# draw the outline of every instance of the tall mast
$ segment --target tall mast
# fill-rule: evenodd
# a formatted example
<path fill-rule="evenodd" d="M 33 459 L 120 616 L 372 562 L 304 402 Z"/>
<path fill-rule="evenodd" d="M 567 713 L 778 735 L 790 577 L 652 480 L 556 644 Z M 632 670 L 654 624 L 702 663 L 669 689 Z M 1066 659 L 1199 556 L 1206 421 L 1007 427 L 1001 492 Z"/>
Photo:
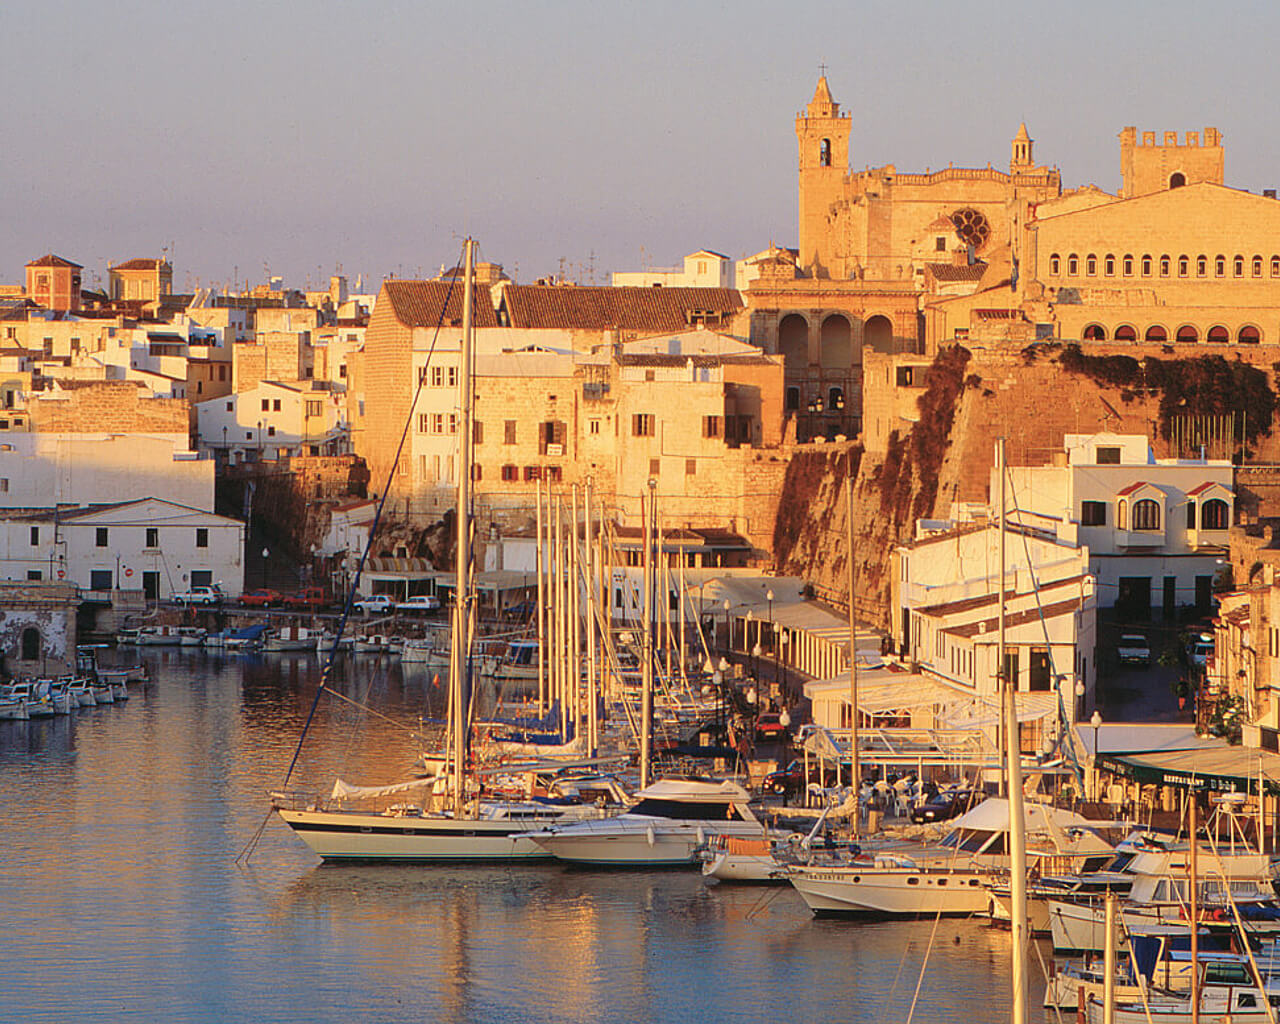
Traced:
<path fill-rule="evenodd" d="M 1012 985 L 1012 1024 L 1025 1024 L 1028 1018 L 1026 954 L 1028 945 L 1024 800 L 1021 773 L 1020 736 L 1016 711 L 1017 676 L 1009 673 L 1006 666 L 1006 617 L 1005 613 L 1006 551 L 1005 442 L 1001 437 L 997 442 L 1000 513 L 999 520 L 998 677 L 1001 681 L 1006 743 L 1006 762 L 1010 834 Z"/>
<path fill-rule="evenodd" d="M 849 603 L 848 617 L 850 636 L 849 650 L 850 668 L 850 717 L 851 781 L 854 798 L 854 812 L 851 819 L 851 834 L 854 839 L 858 839 L 860 823 L 860 796 L 861 782 L 858 710 L 858 676 L 856 644 L 855 602 L 856 586 L 856 556 L 854 536 L 854 516 L 852 463 L 847 478 L 847 544 Z"/>
<path fill-rule="evenodd" d="M 459 374 L 459 402 L 458 465 L 456 475 L 455 614 L 452 654 L 451 681 L 454 695 L 453 744 L 455 780 L 455 814 L 461 814 L 465 799 L 466 739 L 468 727 L 467 675 L 470 652 L 470 521 L 472 454 L 472 409 L 473 401 L 471 371 L 472 360 L 474 241 L 469 237 L 465 242 L 465 268 L 462 334 Z"/>
<path fill-rule="evenodd" d="M 652 541 L 651 520 L 653 513 L 654 481 L 649 480 L 648 501 L 641 495 L 641 508 L 643 523 L 643 543 L 642 576 L 644 593 L 642 604 L 643 626 L 642 653 L 641 735 L 640 772 L 640 788 L 645 788 L 649 781 L 651 753 L 653 672 L 652 629 Z"/>
<path fill-rule="evenodd" d="M 547 691 L 547 671 L 549 652 L 545 613 L 546 597 L 545 579 L 547 558 L 544 537 L 542 483 L 540 477 L 536 483 L 535 499 L 536 503 L 536 552 L 538 655 L 538 713 L 540 717 L 545 712 Z"/>

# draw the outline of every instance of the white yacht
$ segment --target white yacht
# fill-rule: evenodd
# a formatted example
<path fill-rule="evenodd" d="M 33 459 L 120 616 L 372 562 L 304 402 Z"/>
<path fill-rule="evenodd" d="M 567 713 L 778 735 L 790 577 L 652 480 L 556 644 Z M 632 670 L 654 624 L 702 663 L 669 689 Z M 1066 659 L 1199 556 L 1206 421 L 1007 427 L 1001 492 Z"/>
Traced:
<path fill-rule="evenodd" d="M 1269 857 L 1250 848 L 1224 845 L 1213 851 L 1202 842 L 1198 851 L 1199 869 L 1198 900 L 1207 917 L 1225 917 L 1232 914 L 1229 903 L 1235 903 L 1248 930 L 1258 934 L 1273 934 L 1280 925 L 1276 919 L 1274 877 Z M 1189 893 L 1189 844 L 1185 841 L 1147 835 L 1125 870 L 1134 880 L 1120 914 L 1127 928 L 1154 923 L 1184 922 Z M 1095 897 L 1073 899 L 1067 898 L 1049 900 L 1049 921 L 1056 952 L 1101 950 L 1105 934 L 1105 914 L 1102 899 Z"/>
<path fill-rule="evenodd" d="M 937 844 L 907 843 L 879 848 L 873 856 L 814 858 L 810 863 L 787 868 L 788 878 L 814 914 L 914 915 L 923 914 L 966 915 L 983 913 L 988 907 L 987 885 L 1009 869 L 1009 805 L 1006 799 L 990 798 L 955 820 L 949 833 Z M 1025 805 L 1027 856 L 1044 870 L 1077 870 L 1090 858 L 1106 857 L 1113 849 L 1089 828 L 1090 822 L 1070 812 L 1031 803 Z"/>
<path fill-rule="evenodd" d="M 748 806 L 750 794 L 735 782 L 668 778 L 656 782 L 638 793 L 639 802 L 629 810 L 607 819 L 554 826 L 528 836 L 556 858 L 571 863 L 617 866 L 654 867 L 696 864 L 699 849 L 719 835 L 762 838 L 766 830 Z"/>

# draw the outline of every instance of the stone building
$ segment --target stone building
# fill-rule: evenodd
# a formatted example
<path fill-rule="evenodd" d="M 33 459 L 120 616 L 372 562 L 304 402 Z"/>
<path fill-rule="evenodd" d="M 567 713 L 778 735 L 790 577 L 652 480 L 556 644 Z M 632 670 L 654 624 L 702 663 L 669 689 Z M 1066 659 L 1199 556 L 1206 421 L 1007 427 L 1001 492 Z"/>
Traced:
<path fill-rule="evenodd" d="M 26 264 L 26 296 L 42 308 L 52 310 L 75 311 L 81 308 L 82 266 L 52 253 Z"/>
<path fill-rule="evenodd" d="M 147 303 L 155 302 L 164 296 L 172 294 L 172 266 L 165 259 L 151 258 L 137 258 L 109 266 L 108 273 L 109 285 L 109 295 L 112 300 L 132 300 Z"/>
<path fill-rule="evenodd" d="M 3 673 L 9 676 L 36 675 L 44 676 L 65 674 L 74 670 L 76 664 L 77 614 L 80 598 L 76 587 L 72 583 L 43 581 L 6 582 L 0 583 L 0 651 Z"/>

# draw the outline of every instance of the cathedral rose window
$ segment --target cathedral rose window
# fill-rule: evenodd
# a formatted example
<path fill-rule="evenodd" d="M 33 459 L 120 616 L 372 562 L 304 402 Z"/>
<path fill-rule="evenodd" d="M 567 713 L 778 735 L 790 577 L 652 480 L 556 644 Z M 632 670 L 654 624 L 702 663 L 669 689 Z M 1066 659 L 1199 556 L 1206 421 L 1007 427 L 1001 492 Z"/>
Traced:
<path fill-rule="evenodd" d="M 977 250 L 984 246 L 990 235 L 990 226 L 986 217 L 978 210 L 971 208 L 964 208 L 952 214 L 951 219 L 957 234 L 961 241 Z"/>

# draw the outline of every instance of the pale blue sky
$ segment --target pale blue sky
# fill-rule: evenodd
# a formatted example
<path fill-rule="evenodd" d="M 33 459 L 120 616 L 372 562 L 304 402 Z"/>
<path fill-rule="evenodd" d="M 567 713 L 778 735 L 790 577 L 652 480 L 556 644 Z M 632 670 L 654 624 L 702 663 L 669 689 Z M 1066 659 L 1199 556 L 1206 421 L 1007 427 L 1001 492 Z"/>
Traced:
<path fill-rule="evenodd" d="M 737 256 L 796 241 L 795 116 L 811 95 L 823 59 L 834 96 L 853 116 L 852 165 L 895 163 L 901 170 L 1008 163 L 1009 138 L 1025 119 L 1039 160 L 1061 167 L 1065 183 L 1119 187 L 1118 130 L 1130 123 L 1145 131 L 1222 129 L 1227 147 L 1227 184 L 1255 190 L 1280 184 L 1271 96 L 1280 5 L 1259 3 L 914 3 L 778 4 L 776 0 L 522 3 L 306 2 L 48 1 L 0 8 L 1 73 L 8 131 L 0 155 L 6 229 L 0 236 L 0 281 L 19 282 L 26 261 L 51 250 L 86 265 L 89 282 L 112 261 L 175 249 L 175 286 L 264 279 L 264 264 L 296 287 L 326 277 L 339 262 L 351 278 L 428 273 L 455 258 L 464 232 L 523 282 L 561 269 L 585 282 L 593 252 L 597 282 L 614 270 L 674 264 L 687 252 L 706 246 Z"/>

